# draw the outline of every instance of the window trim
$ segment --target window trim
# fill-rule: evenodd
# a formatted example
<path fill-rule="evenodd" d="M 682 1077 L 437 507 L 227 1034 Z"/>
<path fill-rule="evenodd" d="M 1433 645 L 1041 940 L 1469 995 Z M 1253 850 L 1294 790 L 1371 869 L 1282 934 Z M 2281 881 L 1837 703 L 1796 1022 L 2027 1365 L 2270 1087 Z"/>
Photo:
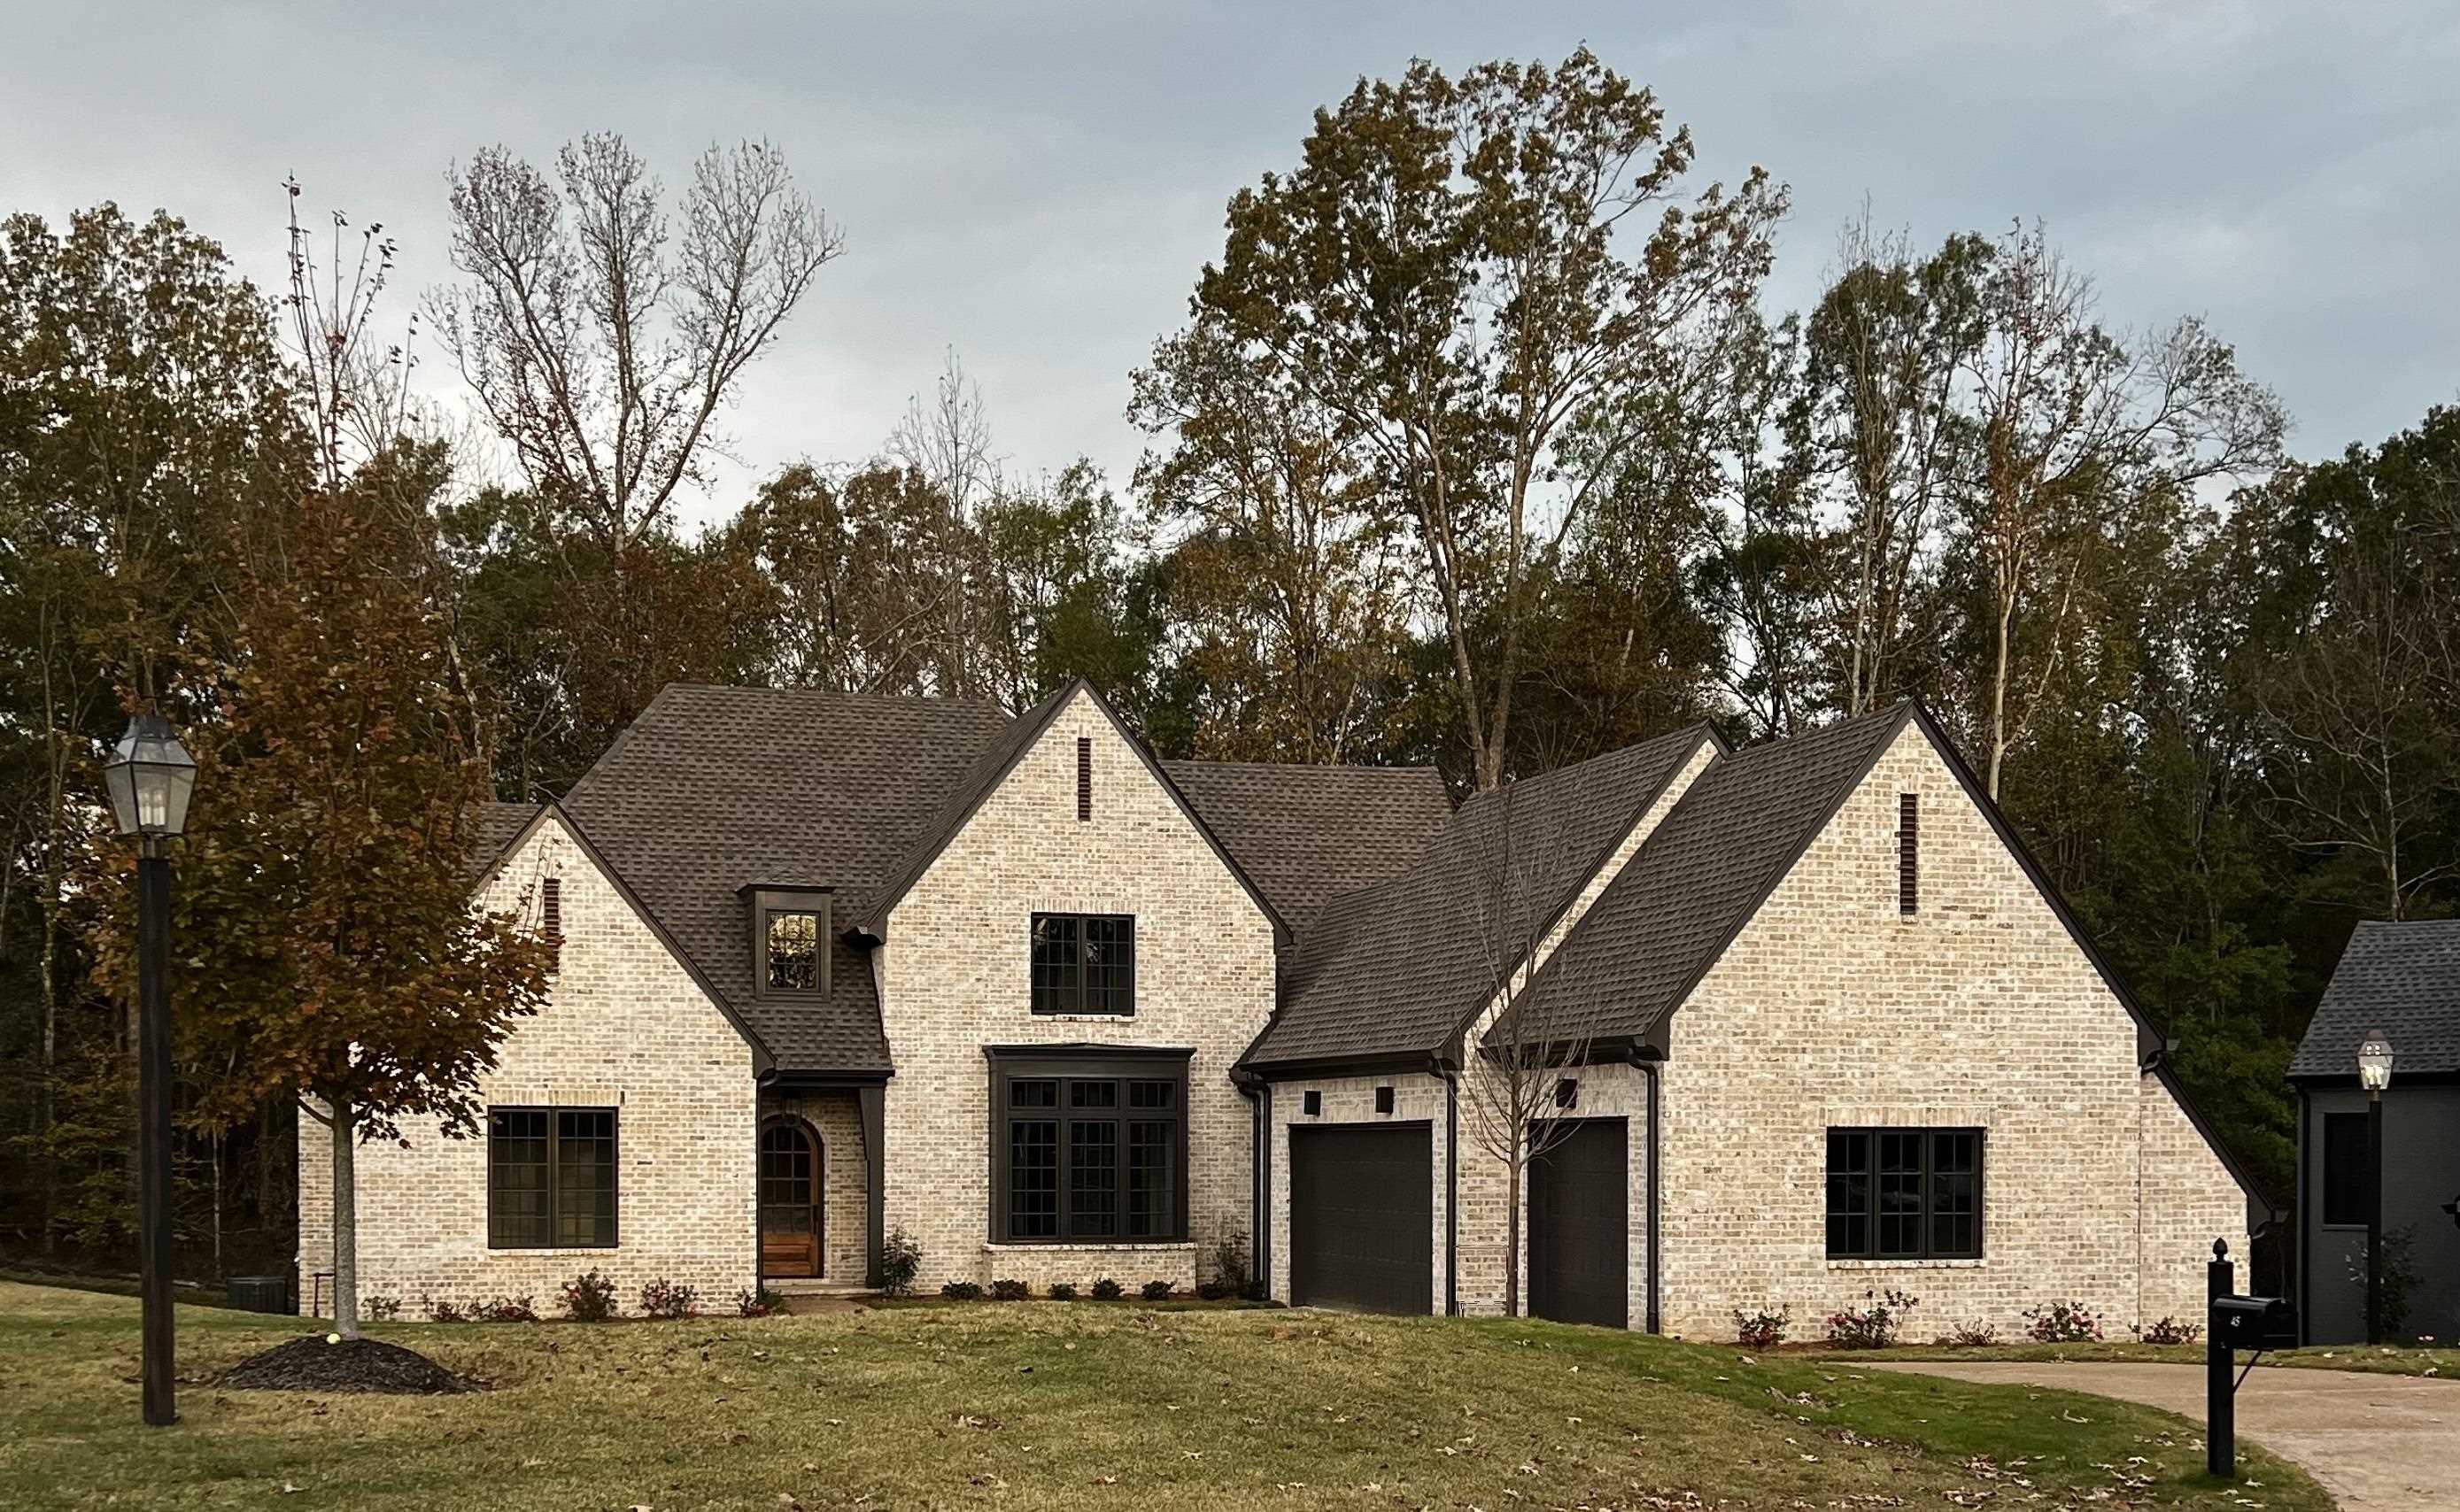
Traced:
<path fill-rule="evenodd" d="M 1986 1259 L 1987 1128 L 1980 1125 L 1830 1125 L 1821 1130 L 1821 1231 L 1824 1258 L 1829 1262 L 1900 1264 L 1972 1262 Z M 1912 1252 L 1883 1250 L 1880 1244 L 1878 1139 L 1886 1135 L 1920 1137 L 1920 1208 L 1916 1220 L 1920 1247 Z M 1940 1136 L 1971 1135 L 1974 1141 L 1973 1246 L 1968 1250 L 1944 1250 L 1934 1248 L 1936 1153 Z M 1869 1141 L 1868 1196 L 1860 1214 L 1868 1223 L 1868 1243 L 1859 1250 L 1838 1250 L 1830 1242 L 1829 1226 L 1836 1214 L 1830 1205 L 1830 1143 L 1837 1135 L 1860 1135 Z"/>
<path fill-rule="evenodd" d="M 804 1002 L 824 1001 L 831 997 L 833 986 L 834 928 L 832 889 L 754 886 L 743 890 L 749 909 L 754 998 L 765 1000 Z M 774 988 L 770 982 L 769 922 L 773 914 L 810 914 L 816 916 L 818 964 L 817 987 L 810 990 Z"/>
<path fill-rule="evenodd" d="M 1029 1013 L 1038 1018 L 1093 1018 L 1112 1019 L 1136 1017 L 1139 956 L 1135 914 L 1038 910 L 1029 914 L 1027 946 Z M 1033 976 L 1036 937 L 1048 920 L 1073 919 L 1077 929 L 1076 976 L 1073 1005 L 1045 1008 L 1035 1004 Z M 1126 999 L 1125 1008 L 1102 1008 L 1088 1006 L 1088 976 L 1084 954 L 1085 925 L 1092 920 L 1125 926 L 1128 948 Z"/>
<path fill-rule="evenodd" d="M 988 1065 L 986 1161 L 990 1194 L 986 1216 L 986 1241 L 992 1245 L 1094 1249 L 1187 1244 L 1190 1239 L 1190 1068 L 1194 1048 L 1080 1046 L 985 1046 Z M 1054 1103 L 1023 1111 L 1022 1118 L 1059 1124 L 1054 1145 L 1055 1232 L 1049 1236 L 1020 1236 L 1012 1233 L 1008 1151 L 1018 1112 L 1009 1105 L 1009 1085 L 1016 1081 L 1058 1082 Z M 1152 1109 L 1134 1109 L 1124 1084 L 1139 1081 L 1174 1083 L 1172 1121 L 1176 1129 L 1172 1223 L 1167 1234 L 1129 1234 L 1131 1124 L 1160 1121 Z M 1071 1186 L 1067 1127 L 1071 1122 L 1111 1124 L 1116 1130 L 1116 1231 L 1105 1237 L 1071 1234 Z M 1084 1110 L 1070 1106 L 1069 1082 L 1110 1082 L 1121 1086 L 1111 1107 Z"/>
<path fill-rule="evenodd" d="M 622 1108 L 617 1105 L 510 1103 L 486 1106 L 488 1127 L 485 1147 L 486 1191 L 485 1197 L 486 1249 L 491 1251 L 605 1251 L 622 1248 Z M 559 1150 L 562 1137 L 558 1125 L 559 1116 L 565 1113 L 604 1113 L 608 1118 L 611 1175 L 609 1237 L 604 1245 L 577 1245 L 562 1243 L 556 1236 L 561 1215 L 557 1210 Z M 547 1151 L 548 1243 L 537 1244 L 506 1242 L 498 1235 L 495 1199 L 497 1186 L 494 1120 L 498 1114 L 542 1113 L 549 1119 Z"/>

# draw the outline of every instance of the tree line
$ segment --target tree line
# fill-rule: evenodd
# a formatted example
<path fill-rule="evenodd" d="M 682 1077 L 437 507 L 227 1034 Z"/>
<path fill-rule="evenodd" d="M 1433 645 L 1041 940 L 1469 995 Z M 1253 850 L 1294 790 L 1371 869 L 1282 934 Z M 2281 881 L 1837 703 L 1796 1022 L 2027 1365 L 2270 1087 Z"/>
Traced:
<path fill-rule="evenodd" d="M 2234 1145 L 2285 1198 L 2295 1134 L 2285 1062 L 2353 921 L 2460 909 L 2460 410 L 2329 456 L 2293 457 L 2283 406 L 2203 321 L 2124 322 L 2038 222 L 1918 240 L 1866 213 L 1829 242 L 1819 298 L 1787 312 L 1766 296 L 1789 196 L 1765 171 L 1712 183 L 1655 95 L 1582 51 L 1558 64 L 1417 65 L 1318 111 L 1293 162 L 1231 196 L 1221 249 L 1122 390 L 1147 446 L 1132 475 L 1015 470 L 956 355 L 868 458 L 788 463 L 699 524 L 730 403 L 848 242 L 765 142 L 710 151 L 672 193 L 618 136 L 585 136 L 542 168 L 490 147 L 450 173 L 451 284 L 404 299 L 384 228 L 290 221 L 288 284 L 266 295 L 175 217 L 95 210 L 0 224 L 0 1249 L 89 1261 L 122 1250 L 130 1218 L 124 863 L 102 820 L 96 762 L 133 706 L 164 706 L 207 763 L 181 876 L 182 1242 L 195 1270 L 288 1263 L 294 1094 L 325 1087 L 370 1117 L 467 1117 L 466 1080 L 542 988 L 524 921 L 467 918 L 473 802 L 562 793 L 666 682 L 684 680 L 977 698 L 1022 709 L 1066 677 L 1090 678 L 1169 756 L 1438 765 L 1459 792 L 1487 788 L 1706 717 L 1740 743 L 1786 736 L 1911 696 L 1930 703 L 2106 951 L 2175 1036 L 2179 1072 Z M 427 1020 L 404 1005 L 439 989 L 487 1004 L 473 1023 Z M 467 406 L 439 406 L 414 368 L 442 361 Z"/>

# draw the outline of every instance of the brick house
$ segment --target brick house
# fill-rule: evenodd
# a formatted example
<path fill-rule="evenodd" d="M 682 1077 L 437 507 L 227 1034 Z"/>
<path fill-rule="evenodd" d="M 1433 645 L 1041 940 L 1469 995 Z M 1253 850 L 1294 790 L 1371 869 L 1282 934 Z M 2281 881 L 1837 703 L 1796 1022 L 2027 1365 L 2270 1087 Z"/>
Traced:
<path fill-rule="evenodd" d="M 920 1284 L 1211 1278 L 1228 1249 L 1282 1301 L 1474 1314 L 1502 1309 L 1505 1180 L 1465 1123 L 1505 1001 L 1544 1005 L 1571 1048 L 1525 1198 L 1527 1306 L 1545 1315 L 1696 1334 L 1724 1331 L 1736 1306 L 1815 1315 L 1889 1285 L 1922 1296 L 1917 1330 L 2075 1296 L 2125 1325 L 2200 1311 L 2203 1256 L 2216 1234 L 2243 1250 L 2253 1192 L 2183 1102 L 2154 1034 L 1926 717 L 1910 706 L 1739 753 L 1701 725 L 1453 805 L 1433 770 L 1157 761 L 1081 682 L 1015 719 L 981 703 L 672 685 L 559 805 L 498 808 L 479 906 L 532 909 L 562 940 L 549 1006 L 511 1034 L 482 1085 L 483 1137 L 367 1147 L 358 1164 L 362 1292 L 421 1300 L 552 1292 L 577 1270 L 604 1270 L 626 1298 L 659 1275 L 722 1299 L 753 1283 L 862 1286 L 895 1230 L 921 1247 Z M 302 1120 L 301 1270 L 330 1269 L 323 1126 Z"/>

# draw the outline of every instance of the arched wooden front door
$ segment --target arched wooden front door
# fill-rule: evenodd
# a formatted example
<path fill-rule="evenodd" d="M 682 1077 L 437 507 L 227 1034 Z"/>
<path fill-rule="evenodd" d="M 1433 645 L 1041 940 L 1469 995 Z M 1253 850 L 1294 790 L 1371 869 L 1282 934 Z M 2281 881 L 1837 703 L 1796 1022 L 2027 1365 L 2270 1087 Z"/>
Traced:
<path fill-rule="evenodd" d="M 758 1186 L 762 1274 L 769 1277 L 820 1277 L 824 1272 L 821 1144 L 800 1120 L 787 1119 L 767 1124 L 760 1134 Z"/>

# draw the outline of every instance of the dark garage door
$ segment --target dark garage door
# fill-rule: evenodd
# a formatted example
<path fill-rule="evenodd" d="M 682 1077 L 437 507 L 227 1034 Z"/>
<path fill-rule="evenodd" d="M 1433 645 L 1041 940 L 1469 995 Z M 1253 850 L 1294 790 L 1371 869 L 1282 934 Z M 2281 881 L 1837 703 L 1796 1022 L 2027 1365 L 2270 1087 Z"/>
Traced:
<path fill-rule="evenodd" d="M 1431 1311 L 1431 1125 L 1421 1123 L 1291 1127 L 1290 1134 L 1291 1199 L 1291 1293 L 1294 1304 L 1383 1312 L 1426 1314 Z"/>
<path fill-rule="evenodd" d="M 1566 1322 L 1623 1328 L 1628 1326 L 1628 1246 L 1627 1126 L 1623 1119 L 1574 1120 L 1531 1166 L 1528 1200 L 1528 1240 L 1531 1311 L 1537 1316 Z"/>

